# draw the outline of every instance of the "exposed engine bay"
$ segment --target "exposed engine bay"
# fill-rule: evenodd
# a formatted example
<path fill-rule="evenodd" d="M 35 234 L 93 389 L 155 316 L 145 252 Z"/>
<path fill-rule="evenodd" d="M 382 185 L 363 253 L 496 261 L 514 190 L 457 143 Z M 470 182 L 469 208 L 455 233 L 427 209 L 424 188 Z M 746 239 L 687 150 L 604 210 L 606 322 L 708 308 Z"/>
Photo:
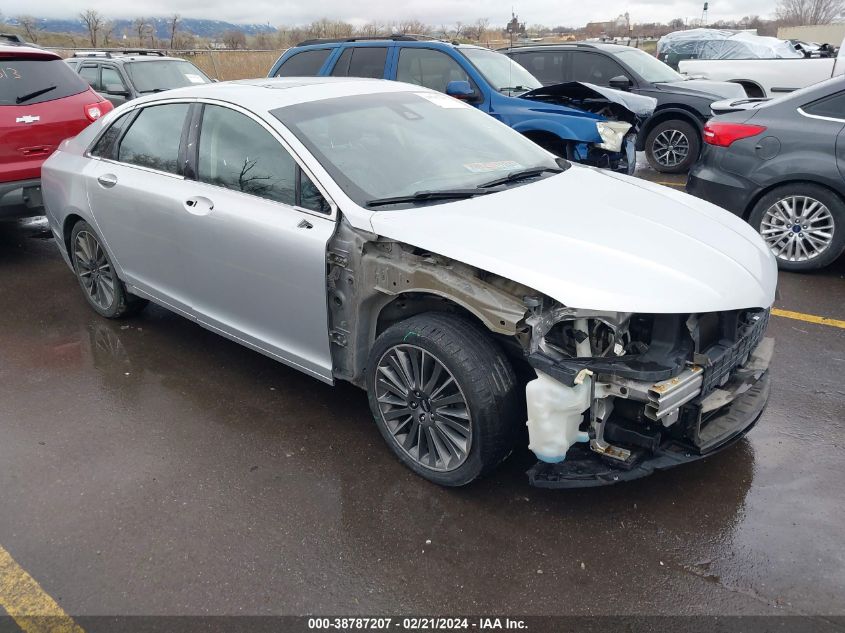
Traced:
<path fill-rule="evenodd" d="M 635 166 L 634 150 L 636 135 L 643 124 L 653 113 L 656 106 L 656 100 L 650 97 L 638 95 L 582 82 L 568 82 L 535 89 L 519 96 L 524 99 L 556 104 L 575 108 L 601 116 L 606 120 L 595 123 L 603 142 L 597 144 L 577 143 L 568 149 L 572 154 L 566 157 L 582 163 L 632 173 Z M 623 157 L 615 157 L 607 153 L 616 154 L 623 153 Z"/>
<path fill-rule="evenodd" d="M 758 308 L 696 314 L 641 314 L 573 309 L 510 280 L 404 244 L 385 240 L 342 226 L 333 240 L 328 254 L 331 338 L 336 377 L 360 384 L 369 343 L 389 324 L 424 311 L 468 312 L 490 332 L 517 364 L 525 365 L 529 447 L 540 461 L 529 473 L 531 484 L 547 487 L 578 487 L 604 485 L 635 478 L 710 454 L 746 434 L 760 415 L 768 397 L 768 367 L 773 351 L 773 340 L 764 338 L 770 311 Z"/>
<path fill-rule="evenodd" d="M 652 470 L 701 457 L 741 437 L 759 417 L 768 393 L 767 369 L 773 352 L 773 340 L 764 338 L 770 311 L 754 309 L 688 315 L 664 314 L 597 313 L 556 306 L 527 318 L 526 323 L 532 330 L 528 359 L 539 376 L 527 386 L 529 446 L 541 461 L 530 473 L 534 485 L 553 487 L 601 485 L 651 474 Z M 579 450 L 569 451 L 576 442 L 588 443 L 592 456 Z"/>
<path fill-rule="evenodd" d="M 651 116 L 656 106 L 656 100 L 650 97 L 643 96 L 582 82 L 565 82 L 535 89 L 520 95 L 521 98 L 569 106 L 600 115 L 608 119 L 625 122 L 636 128 Z"/>

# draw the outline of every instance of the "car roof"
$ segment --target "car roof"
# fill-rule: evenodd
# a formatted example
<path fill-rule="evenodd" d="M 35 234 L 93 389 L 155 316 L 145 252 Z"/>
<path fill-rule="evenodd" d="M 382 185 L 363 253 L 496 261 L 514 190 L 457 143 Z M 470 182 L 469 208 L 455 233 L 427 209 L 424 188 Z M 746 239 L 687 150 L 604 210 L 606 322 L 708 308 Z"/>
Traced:
<path fill-rule="evenodd" d="M 32 46 L 17 44 L 4 44 L 0 43 L 0 56 L 5 57 L 17 57 L 33 59 L 62 59 L 59 55 L 53 52 L 45 50 L 41 48 Z"/>
<path fill-rule="evenodd" d="M 303 41 L 288 49 L 290 51 L 307 48 L 336 48 L 342 46 L 369 46 L 394 43 L 399 46 L 423 44 L 433 46 L 451 48 L 485 48 L 479 46 L 431 38 L 416 36 L 393 35 L 389 36 L 313 39 Z"/>
<path fill-rule="evenodd" d="M 563 43 L 537 44 L 522 46 L 507 47 L 497 50 L 510 52 L 523 51 L 556 50 L 591 49 L 600 50 L 610 52 L 615 52 L 627 50 L 640 50 L 633 47 L 617 44 L 594 42 L 561 42 Z"/>
<path fill-rule="evenodd" d="M 266 112 L 290 105 L 346 96 L 395 92 L 434 92 L 422 87 L 388 80 L 347 77 L 285 77 L 242 80 L 205 84 L 175 89 L 142 97 L 129 103 L 140 105 L 146 103 L 174 99 L 194 98 L 199 99 L 214 99 L 240 105 L 256 112 Z"/>
<path fill-rule="evenodd" d="M 182 58 L 169 56 L 159 54 L 150 54 L 146 52 L 134 52 L 128 53 L 109 51 L 92 51 L 88 52 L 78 52 L 67 60 L 86 61 L 132 62 L 167 61 L 187 61 Z"/>

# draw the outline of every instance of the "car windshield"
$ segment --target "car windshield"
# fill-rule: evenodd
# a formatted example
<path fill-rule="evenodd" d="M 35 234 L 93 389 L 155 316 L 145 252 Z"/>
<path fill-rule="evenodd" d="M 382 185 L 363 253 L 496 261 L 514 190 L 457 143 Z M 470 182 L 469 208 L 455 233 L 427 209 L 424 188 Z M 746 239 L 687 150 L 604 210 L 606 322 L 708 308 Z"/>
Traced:
<path fill-rule="evenodd" d="M 211 81 L 204 73 L 191 63 L 183 60 L 161 60 L 159 61 L 127 62 L 125 66 L 130 77 L 138 92 L 143 93 L 173 89 L 193 85 L 210 83 Z"/>
<path fill-rule="evenodd" d="M 645 52 L 641 50 L 633 49 L 615 52 L 612 54 L 629 67 L 647 82 L 654 83 L 684 81 L 685 77 L 674 71 L 671 67 Z"/>
<path fill-rule="evenodd" d="M 430 91 L 410 92 L 397 92 L 359 95 L 308 102 L 276 109 L 272 112 L 308 149 L 349 197 L 362 207 L 380 199 L 459 190 L 463 193 L 504 176 L 530 168 L 546 168 L 560 172 L 560 166 L 553 156 L 518 133 L 476 109 L 448 96 Z M 396 209 L 396 204 L 378 207 Z"/>
<path fill-rule="evenodd" d="M 542 83 L 523 67 L 505 55 L 494 51 L 478 48 L 459 48 L 460 52 L 469 60 L 495 90 L 502 92 L 509 92 L 521 93 L 542 87 Z"/>
<path fill-rule="evenodd" d="M 0 61 L 0 105 L 30 105 L 62 98 L 81 93 L 88 89 L 88 84 L 60 59 L 25 59 L 3 58 Z"/>

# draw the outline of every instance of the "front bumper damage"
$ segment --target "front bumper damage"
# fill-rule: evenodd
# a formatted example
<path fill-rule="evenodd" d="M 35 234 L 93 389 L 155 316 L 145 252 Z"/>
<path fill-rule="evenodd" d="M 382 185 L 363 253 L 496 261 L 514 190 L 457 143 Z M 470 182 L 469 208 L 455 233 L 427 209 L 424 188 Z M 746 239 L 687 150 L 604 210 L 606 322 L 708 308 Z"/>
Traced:
<path fill-rule="evenodd" d="M 531 485 L 549 488 L 593 487 L 628 481 L 712 455 L 736 442 L 754 426 L 765 408 L 770 389 L 768 369 L 774 348 L 774 339 L 764 338 L 769 310 L 753 310 L 704 315 L 655 315 L 649 347 L 643 354 L 622 353 L 617 329 L 612 339 L 617 355 L 591 356 L 597 340 L 590 318 L 572 319 L 576 355 L 563 359 L 540 340 L 528 357 L 539 377 L 526 388 L 530 445 L 540 461 L 527 472 Z M 629 323 L 631 315 L 618 314 L 602 317 L 607 329 Z M 538 332 L 551 330 L 537 320 Z"/>

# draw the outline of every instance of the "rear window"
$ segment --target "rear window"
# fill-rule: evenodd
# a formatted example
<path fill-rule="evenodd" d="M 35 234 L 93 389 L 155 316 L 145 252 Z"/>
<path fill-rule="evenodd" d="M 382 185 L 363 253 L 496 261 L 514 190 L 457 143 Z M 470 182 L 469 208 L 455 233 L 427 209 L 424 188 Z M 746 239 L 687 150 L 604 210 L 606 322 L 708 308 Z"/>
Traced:
<path fill-rule="evenodd" d="M 49 59 L 41 60 L 29 59 L 19 60 L 7 59 L 0 59 L 0 105 L 30 105 L 59 99 L 84 92 L 89 86 L 61 59 Z"/>
<path fill-rule="evenodd" d="M 316 50 L 304 51 L 292 56 L 285 61 L 276 73 L 276 77 L 316 76 L 319 72 L 329 55 L 332 49 L 320 49 Z"/>

